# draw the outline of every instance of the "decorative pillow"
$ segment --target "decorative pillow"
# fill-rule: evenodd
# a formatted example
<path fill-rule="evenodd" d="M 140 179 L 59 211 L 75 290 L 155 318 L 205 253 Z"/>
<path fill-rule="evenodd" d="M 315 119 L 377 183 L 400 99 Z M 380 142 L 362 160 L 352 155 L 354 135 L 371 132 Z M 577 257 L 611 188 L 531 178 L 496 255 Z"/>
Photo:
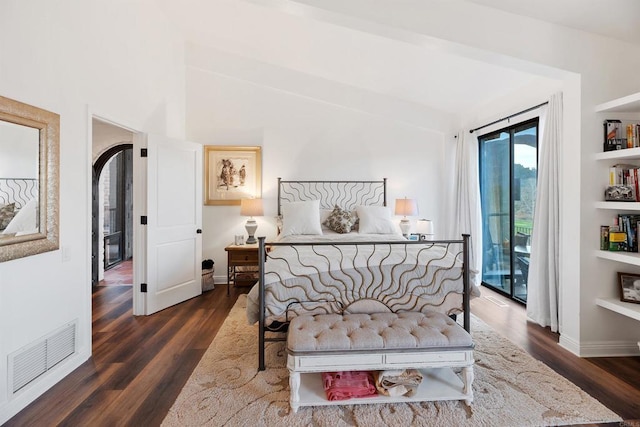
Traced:
<path fill-rule="evenodd" d="M 357 213 L 359 220 L 359 233 L 366 234 L 399 234 L 399 228 L 392 222 L 390 210 L 384 206 L 357 206 Z"/>
<path fill-rule="evenodd" d="M 338 233 L 344 234 L 350 232 L 353 224 L 351 213 L 343 209 L 336 205 L 331 213 L 327 219 L 323 224 L 327 226 L 330 229 Z"/>
<path fill-rule="evenodd" d="M 331 214 L 333 210 L 331 209 L 320 209 L 320 221 L 323 226 Z"/>
<path fill-rule="evenodd" d="M 26 234 L 37 233 L 37 217 L 38 199 L 32 199 L 23 206 L 7 226 L 2 234 L 6 234 L 22 232 L 28 232 Z"/>
<path fill-rule="evenodd" d="M 290 235 L 322 235 L 320 217 L 319 200 L 311 200 L 313 201 L 292 202 L 282 205 L 283 225 L 281 235 L 282 237 Z"/>
<path fill-rule="evenodd" d="M 6 228 L 13 218 L 15 214 L 15 203 L 10 203 L 12 204 L 8 204 L 0 206 L 0 231 Z"/>

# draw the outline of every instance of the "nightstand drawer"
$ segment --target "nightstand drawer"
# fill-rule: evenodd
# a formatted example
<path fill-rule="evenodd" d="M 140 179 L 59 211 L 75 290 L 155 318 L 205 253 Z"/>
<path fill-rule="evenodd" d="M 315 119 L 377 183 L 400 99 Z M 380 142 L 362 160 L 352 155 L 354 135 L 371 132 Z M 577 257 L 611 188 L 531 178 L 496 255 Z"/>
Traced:
<path fill-rule="evenodd" d="M 235 250 L 229 252 L 229 262 L 236 264 L 258 264 L 258 254 L 256 250 Z"/>

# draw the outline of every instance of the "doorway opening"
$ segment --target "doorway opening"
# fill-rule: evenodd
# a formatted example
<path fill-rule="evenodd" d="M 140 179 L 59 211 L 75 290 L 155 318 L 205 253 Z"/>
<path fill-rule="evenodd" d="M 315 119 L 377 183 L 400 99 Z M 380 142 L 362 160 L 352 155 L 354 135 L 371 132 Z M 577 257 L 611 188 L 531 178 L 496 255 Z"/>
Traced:
<path fill-rule="evenodd" d="M 110 267 L 127 258 L 127 225 L 121 228 L 117 206 L 113 211 L 110 203 L 105 207 L 106 192 L 123 187 L 117 182 L 100 185 L 102 175 L 111 169 L 108 162 L 120 163 L 118 155 L 122 151 L 122 163 L 127 164 L 127 153 L 131 151 L 131 202 L 124 202 L 123 215 L 131 220 L 130 242 L 133 256 L 131 268 L 132 274 L 131 287 L 112 287 L 114 292 L 122 291 L 132 293 L 132 315 L 148 315 L 201 294 L 202 218 L 202 172 L 203 166 L 202 145 L 157 135 L 148 135 L 127 127 L 93 116 L 90 123 L 93 132 L 92 205 L 92 273 L 93 293 L 109 290 L 99 284 Z"/>
<path fill-rule="evenodd" d="M 537 118 L 479 137 L 480 163 L 480 187 L 482 211 L 483 249 L 482 284 L 515 300 L 527 304 L 527 287 L 530 253 L 530 238 L 533 228 L 533 216 L 536 198 L 538 153 L 538 120 Z"/>
<path fill-rule="evenodd" d="M 95 119 L 92 120 L 93 136 L 92 142 L 94 157 L 92 180 L 92 285 L 94 289 L 100 285 L 132 285 L 133 279 L 133 133 L 114 125 Z"/>

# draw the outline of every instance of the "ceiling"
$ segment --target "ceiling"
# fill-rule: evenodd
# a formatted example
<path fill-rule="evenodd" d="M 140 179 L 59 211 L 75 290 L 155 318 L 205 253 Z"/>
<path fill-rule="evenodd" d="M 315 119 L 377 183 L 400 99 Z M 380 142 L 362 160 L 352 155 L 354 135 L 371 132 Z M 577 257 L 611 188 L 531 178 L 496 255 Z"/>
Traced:
<path fill-rule="evenodd" d="M 533 1 L 513 0 L 467 0 L 467 1 L 515 14 L 529 17 L 551 23 L 640 45 L 640 1 L 636 0 L 537 0 Z"/>
<path fill-rule="evenodd" d="M 338 18 L 327 19 L 305 0 L 184 0 L 180 2 L 169 0 L 156 0 L 190 43 L 206 49 L 204 55 L 212 58 L 208 65 L 188 57 L 187 65 L 209 68 L 216 73 L 295 93 L 306 93 L 312 80 L 322 85 L 333 84 L 340 92 L 351 91 L 355 94 L 366 94 L 367 99 L 378 97 L 381 103 L 393 99 L 418 108 L 429 108 L 455 115 L 473 109 L 522 88 L 548 86 L 551 79 L 426 47 L 424 43 L 403 40 L 385 33 L 386 29 L 375 31 L 362 31 L 363 26 L 380 27 L 376 22 L 347 22 Z M 525 2 L 518 0 L 469 0 L 476 4 L 640 44 L 640 27 L 637 23 L 640 12 L 640 0 L 540 0 Z M 602 13 L 613 9 L 632 13 Z M 408 34 L 407 38 L 415 38 L 418 34 Z"/>

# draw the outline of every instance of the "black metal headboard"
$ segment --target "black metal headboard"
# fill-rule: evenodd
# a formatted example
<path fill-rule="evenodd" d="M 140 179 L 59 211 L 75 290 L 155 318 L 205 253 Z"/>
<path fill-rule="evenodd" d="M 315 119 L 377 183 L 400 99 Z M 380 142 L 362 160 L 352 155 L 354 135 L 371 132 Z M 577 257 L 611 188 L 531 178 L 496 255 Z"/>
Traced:
<path fill-rule="evenodd" d="M 0 178 L 0 205 L 15 203 L 17 209 L 21 208 L 30 200 L 39 196 L 39 190 L 38 179 L 30 178 Z"/>
<path fill-rule="evenodd" d="M 281 215 L 282 202 L 290 202 L 314 200 L 320 200 L 320 209 L 331 209 L 336 205 L 347 210 L 354 210 L 358 205 L 381 206 L 386 206 L 386 178 L 376 181 L 285 181 L 278 177 L 278 215 Z"/>

